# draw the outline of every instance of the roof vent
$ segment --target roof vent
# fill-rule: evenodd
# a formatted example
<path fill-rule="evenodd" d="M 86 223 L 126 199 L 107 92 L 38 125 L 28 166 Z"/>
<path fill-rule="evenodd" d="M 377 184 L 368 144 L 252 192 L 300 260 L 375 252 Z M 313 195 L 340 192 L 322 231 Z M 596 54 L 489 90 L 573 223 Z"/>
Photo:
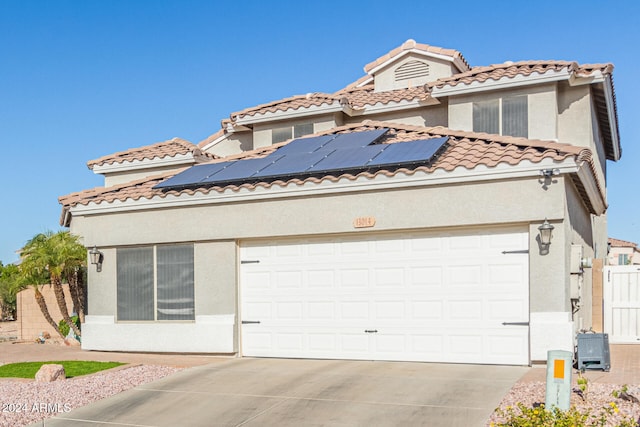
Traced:
<path fill-rule="evenodd" d="M 396 68 L 394 73 L 395 81 L 399 81 L 419 78 L 422 77 L 428 77 L 430 72 L 429 68 L 429 64 L 421 61 L 416 60 L 412 60 L 407 62 Z"/>

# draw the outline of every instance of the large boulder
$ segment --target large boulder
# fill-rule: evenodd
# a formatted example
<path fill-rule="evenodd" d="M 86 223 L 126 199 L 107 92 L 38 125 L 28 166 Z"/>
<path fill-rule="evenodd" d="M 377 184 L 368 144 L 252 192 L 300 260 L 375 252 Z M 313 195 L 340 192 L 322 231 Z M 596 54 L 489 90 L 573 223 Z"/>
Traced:
<path fill-rule="evenodd" d="M 51 382 L 66 379 L 65 371 L 63 366 L 59 364 L 43 364 L 35 376 L 36 382 Z"/>

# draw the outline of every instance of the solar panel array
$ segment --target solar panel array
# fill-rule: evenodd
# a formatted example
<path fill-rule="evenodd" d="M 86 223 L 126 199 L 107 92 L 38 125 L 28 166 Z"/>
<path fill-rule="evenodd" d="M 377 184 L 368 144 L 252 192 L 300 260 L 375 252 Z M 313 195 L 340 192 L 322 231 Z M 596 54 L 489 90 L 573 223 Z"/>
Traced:
<path fill-rule="evenodd" d="M 385 167 L 396 167 L 429 163 L 447 141 L 449 137 L 443 137 L 414 141 L 389 144 L 376 143 L 389 129 L 378 130 L 296 139 L 263 158 L 248 159 L 199 165 L 194 166 L 155 186 L 160 189 L 179 189 L 207 185 L 251 182 L 274 179 L 285 179 L 297 176 L 308 176 L 345 171 L 376 170 Z"/>

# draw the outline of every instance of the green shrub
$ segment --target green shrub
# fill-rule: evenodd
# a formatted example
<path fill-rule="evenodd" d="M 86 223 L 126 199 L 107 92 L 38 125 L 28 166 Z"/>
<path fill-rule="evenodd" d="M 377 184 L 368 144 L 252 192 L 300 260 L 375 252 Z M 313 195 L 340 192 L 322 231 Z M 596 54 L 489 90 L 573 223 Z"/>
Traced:
<path fill-rule="evenodd" d="M 542 404 L 538 407 L 530 408 L 519 402 L 516 407 L 509 406 L 505 410 L 497 409 L 497 414 L 506 421 L 495 423 L 491 423 L 492 427 L 602 427 L 606 426 L 609 418 L 613 414 L 619 411 L 615 402 L 611 402 L 609 406 L 604 407 L 594 414 L 589 409 L 582 412 L 573 407 L 564 412 L 557 408 L 555 408 L 551 411 L 546 410 Z M 617 426 L 620 427 L 638 427 L 637 422 L 624 417 Z"/>
<path fill-rule="evenodd" d="M 58 327 L 61 333 L 66 337 L 70 331 L 70 327 L 64 319 L 63 319 L 58 323 Z M 77 315 L 75 315 L 71 317 L 71 319 L 75 324 L 79 329 L 80 327 L 80 323 L 79 319 Z"/>

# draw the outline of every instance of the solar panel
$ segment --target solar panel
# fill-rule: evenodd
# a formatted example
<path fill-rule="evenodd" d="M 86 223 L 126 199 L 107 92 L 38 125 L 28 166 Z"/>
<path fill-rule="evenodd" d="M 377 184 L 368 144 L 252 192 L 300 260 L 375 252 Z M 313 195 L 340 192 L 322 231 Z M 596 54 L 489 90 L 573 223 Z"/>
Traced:
<path fill-rule="evenodd" d="M 257 174 L 261 170 L 282 158 L 284 156 L 274 156 L 273 154 L 263 158 L 259 158 L 240 160 L 232 162 L 226 167 L 198 182 L 208 184 L 222 182 L 229 182 L 238 181 L 252 177 Z"/>
<path fill-rule="evenodd" d="M 370 162 L 367 166 L 377 166 L 403 164 L 423 162 L 428 162 L 448 140 L 448 136 L 423 140 L 388 144 L 388 148 L 382 152 Z"/>
<path fill-rule="evenodd" d="M 307 138 L 302 138 L 296 139 L 285 145 L 277 149 L 275 153 L 279 155 L 286 155 L 294 153 L 309 153 L 318 150 L 322 146 L 336 137 L 337 136 L 332 134 L 323 136 Z"/>
<path fill-rule="evenodd" d="M 203 184 L 210 184 L 240 182 L 249 182 L 256 179 L 267 179 L 345 170 L 362 170 L 392 165 L 400 165 L 430 161 L 447 141 L 448 137 L 390 144 L 373 144 L 389 130 L 380 128 L 379 130 L 296 139 L 263 158 L 239 160 L 194 166 L 155 186 L 160 189 L 181 188 Z"/>
<path fill-rule="evenodd" d="M 343 149 L 364 147 L 373 143 L 386 133 L 389 129 L 385 128 L 376 130 L 341 134 L 334 135 L 336 138 L 328 142 L 321 147 L 321 149 Z"/>
<path fill-rule="evenodd" d="M 316 164 L 311 168 L 306 171 L 308 172 L 337 171 L 361 168 L 365 168 L 370 161 L 391 145 L 379 144 L 364 147 L 343 149 L 333 151 L 330 155 Z"/>
<path fill-rule="evenodd" d="M 154 188 L 162 188 L 181 187 L 197 183 L 209 176 L 214 174 L 227 166 L 229 162 L 223 162 L 221 163 L 217 163 L 198 165 L 193 166 L 186 170 L 172 177 L 153 187 Z"/>
<path fill-rule="evenodd" d="M 303 173 L 322 160 L 333 153 L 330 151 L 320 150 L 312 153 L 298 153 L 288 154 L 260 171 L 255 177 L 265 178 L 294 175 Z"/>

